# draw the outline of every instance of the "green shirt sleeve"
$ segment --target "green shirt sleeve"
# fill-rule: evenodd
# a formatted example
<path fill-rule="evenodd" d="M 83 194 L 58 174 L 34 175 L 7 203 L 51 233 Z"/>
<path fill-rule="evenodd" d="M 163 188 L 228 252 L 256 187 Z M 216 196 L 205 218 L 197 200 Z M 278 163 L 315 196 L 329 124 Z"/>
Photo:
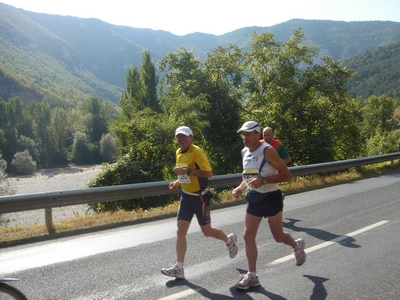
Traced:
<path fill-rule="evenodd" d="M 285 159 L 290 157 L 290 155 L 285 146 L 281 144 L 276 150 L 279 155 L 282 158 L 280 159 Z"/>

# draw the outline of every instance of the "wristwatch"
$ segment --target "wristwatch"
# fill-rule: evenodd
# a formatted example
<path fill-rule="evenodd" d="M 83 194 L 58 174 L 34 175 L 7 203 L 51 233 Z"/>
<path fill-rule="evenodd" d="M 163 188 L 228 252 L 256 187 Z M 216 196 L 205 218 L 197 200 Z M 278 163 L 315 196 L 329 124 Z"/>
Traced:
<path fill-rule="evenodd" d="M 187 175 L 190 176 L 191 170 L 190 168 L 187 168 Z"/>
<path fill-rule="evenodd" d="M 262 181 L 263 185 L 268 183 L 267 179 L 264 177 L 263 176 Z"/>

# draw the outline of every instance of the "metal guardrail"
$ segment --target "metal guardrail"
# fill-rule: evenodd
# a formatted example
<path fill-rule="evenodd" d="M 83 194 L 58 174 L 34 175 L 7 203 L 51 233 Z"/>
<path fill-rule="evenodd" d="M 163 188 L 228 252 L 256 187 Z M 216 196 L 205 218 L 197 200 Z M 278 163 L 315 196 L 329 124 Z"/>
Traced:
<path fill-rule="evenodd" d="M 0 214 L 25 211 L 40 209 L 46 209 L 46 224 L 50 232 L 52 231 L 51 208 L 91 203 L 121 200 L 177 193 L 177 191 L 172 191 L 168 188 L 170 181 L 158 181 L 156 182 L 142 183 L 113 186 L 74 190 L 61 191 L 41 193 L 4 196 L 0 197 Z M 376 163 L 400 159 L 400 152 L 376 156 L 309 165 L 289 167 L 293 177 L 336 171 Z M 211 177 L 209 181 L 210 187 L 214 188 L 219 187 L 227 187 L 239 185 L 243 177 L 241 173 L 225 175 L 219 175 Z"/>

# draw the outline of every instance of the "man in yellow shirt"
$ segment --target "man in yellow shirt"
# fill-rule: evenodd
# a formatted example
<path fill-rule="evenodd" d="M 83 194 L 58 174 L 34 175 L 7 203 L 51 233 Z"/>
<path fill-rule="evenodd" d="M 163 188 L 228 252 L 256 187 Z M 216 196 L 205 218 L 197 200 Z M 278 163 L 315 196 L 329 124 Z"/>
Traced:
<path fill-rule="evenodd" d="M 180 148 L 176 152 L 176 166 L 173 172 L 178 176 L 177 180 L 170 183 L 169 188 L 174 191 L 180 186 L 182 190 L 180 198 L 180 205 L 178 210 L 177 219 L 176 263 L 173 267 L 168 268 L 164 268 L 160 271 L 165 275 L 180 278 L 185 278 L 183 266 L 187 247 L 186 236 L 193 216 L 196 215 L 199 224 L 203 233 L 207 237 L 213 237 L 224 242 L 228 248 L 230 257 L 234 258 L 238 252 L 236 235 L 232 233 L 227 236 L 222 230 L 211 226 L 210 211 L 210 202 L 212 195 L 208 187 L 208 178 L 213 176 L 212 169 L 208 160 L 203 150 L 197 146 L 193 144 L 193 134 L 191 129 L 186 126 L 179 126 L 175 132 L 175 138 Z"/>

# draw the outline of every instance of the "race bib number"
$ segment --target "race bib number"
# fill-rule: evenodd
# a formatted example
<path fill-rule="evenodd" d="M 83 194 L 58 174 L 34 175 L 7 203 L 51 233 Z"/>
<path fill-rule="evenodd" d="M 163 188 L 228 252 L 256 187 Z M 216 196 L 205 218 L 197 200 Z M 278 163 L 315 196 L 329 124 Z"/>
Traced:
<path fill-rule="evenodd" d="M 181 183 L 189 184 L 191 181 L 190 182 L 190 177 L 187 175 L 178 175 L 179 181 Z"/>
<path fill-rule="evenodd" d="M 179 182 L 184 184 L 188 184 L 192 181 L 190 181 L 190 176 L 189 176 L 186 174 L 182 175 L 178 175 Z M 187 169 L 187 164 L 183 164 L 185 165 L 177 165 L 177 167 L 182 167 Z"/>
<path fill-rule="evenodd" d="M 243 180 L 247 187 L 249 183 L 249 179 L 253 178 L 257 178 L 258 176 L 258 170 L 256 169 L 252 170 L 254 169 L 250 169 L 248 170 L 244 170 L 243 173 Z"/>

